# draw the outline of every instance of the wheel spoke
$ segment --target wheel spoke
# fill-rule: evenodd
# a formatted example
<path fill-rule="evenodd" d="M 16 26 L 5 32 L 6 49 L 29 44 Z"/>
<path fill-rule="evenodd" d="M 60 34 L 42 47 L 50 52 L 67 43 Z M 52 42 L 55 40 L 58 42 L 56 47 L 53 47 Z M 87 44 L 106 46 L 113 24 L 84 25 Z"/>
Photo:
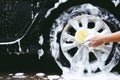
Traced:
<path fill-rule="evenodd" d="M 99 70 L 103 70 L 103 69 L 105 62 L 102 58 L 107 56 L 100 53 L 102 52 L 93 50 L 92 52 L 93 52 L 97 59 L 97 66 L 101 69 Z M 93 65 L 93 67 L 94 67 L 94 66 Z M 96 69 L 97 69 L 97 68 L 96 67 Z"/>
<path fill-rule="evenodd" d="M 113 44 L 113 42 L 111 42 L 104 45 L 106 46 L 103 46 L 109 50 L 109 48 L 112 48 Z"/>
<path fill-rule="evenodd" d="M 88 24 L 88 18 L 86 16 L 82 16 L 81 19 L 81 23 L 83 27 L 87 28 Z"/>
<path fill-rule="evenodd" d="M 105 45 L 103 49 L 103 51 L 105 51 L 107 53 L 111 51 L 112 45 L 111 44 L 109 45 Z"/>
<path fill-rule="evenodd" d="M 103 28 L 103 23 L 101 21 L 97 21 L 96 23 L 95 21 L 95 27 L 93 29 L 96 31 L 98 31 Z"/>
<path fill-rule="evenodd" d="M 62 49 L 63 51 L 67 51 L 75 47 L 77 47 L 77 45 L 74 41 L 74 43 L 63 43 L 62 46 L 63 46 Z"/>
<path fill-rule="evenodd" d="M 83 46 L 80 46 L 78 50 L 75 54 L 72 59 L 73 60 L 71 61 L 75 63 L 80 62 L 81 59 L 83 54 L 82 55 Z"/>
<path fill-rule="evenodd" d="M 99 50 L 103 53 L 108 53 L 109 51 L 107 49 L 103 48 Z"/>
<path fill-rule="evenodd" d="M 83 49 L 81 53 L 82 54 L 83 54 L 81 62 L 83 64 L 86 66 L 89 64 L 89 51 L 86 47 L 84 48 Z"/>
<path fill-rule="evenodd" d="M 66 32 L 65 31 L 62 35 L 62 39 L 66 41 L 75 41 L 75 37 L 71 35 Z"/>
<path fill-rule="evenodd" d="M 111 53 L 112 45 L 105 45 L 103 49 L 100 50 L 104 52 L 104 54 L 102 54 L 101 60 L 104 61 L 108 58 L 109 54 L 110 51 Z"/>
<path fill-rule="evenodd" d="M 110 31 L 106 29 L 100 33 L 104 34 L 110 34 Z"/>
<path fill-rule="evenodd" d="M 96 57 L 98 61 L 101 61 L 101 58 L 102 56 L 100 52 L 95 50 L 92 50 L 92 54 L 93 52 Z"/>
<path fill-rule="evenodd" d="M 77 20 L 70 20 L 69 23 L 76 31 L 80 28 L 79 25 L 79 24 Z"/>
<path fill-rule="evenodd" d="M 96 51 L 96 50 L 91 51 L 95 54 L 95 55 L 97 59 L 97 60 L 101 62 L 102 60 L 102 62 L 106 60 L 108 58 L 109 54 L 109 53 L 111 50 L 111 45 L 105 45 L 103 49 L 102 47 L 101 49 Z"/>

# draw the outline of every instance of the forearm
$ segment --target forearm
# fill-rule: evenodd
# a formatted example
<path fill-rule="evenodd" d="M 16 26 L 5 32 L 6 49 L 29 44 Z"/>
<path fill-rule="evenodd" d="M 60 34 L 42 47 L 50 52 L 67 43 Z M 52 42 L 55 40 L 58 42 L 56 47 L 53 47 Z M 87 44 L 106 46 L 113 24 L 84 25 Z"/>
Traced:
<path fill-rule="evenodd" d="M 103 41 L 104 43 L 109 42 L 119 42 L 120 40 L 120 31 L 116 32 L 105 36 L 103 37 Z"/>

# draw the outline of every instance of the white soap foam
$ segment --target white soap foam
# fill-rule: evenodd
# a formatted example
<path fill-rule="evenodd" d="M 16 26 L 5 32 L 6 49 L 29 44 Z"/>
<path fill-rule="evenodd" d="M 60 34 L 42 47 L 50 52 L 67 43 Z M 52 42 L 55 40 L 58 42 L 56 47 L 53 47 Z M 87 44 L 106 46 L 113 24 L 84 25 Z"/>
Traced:
<path fill-rule="evenodd" d="M 112 1 L 114 4 L 116 8 L 120 3 L 120 0 L 112 0 Z"/>
<path fill-rule="evenodd" d="M 36 73 L 36 76 L 41 77 L 45 76 L 45 74 L 43 73 Z"/>
<path fill-rule="evenodd" d="M 57 8 L 58 8 L 59 5 L 68 1 L 69 0 L 59 0 L 58 2 L 54 4 L 54 7 L 50 8 L 47 12 L 45 16 L 46 18 L 51 14 L 51 10 L 52 11 Z"/>

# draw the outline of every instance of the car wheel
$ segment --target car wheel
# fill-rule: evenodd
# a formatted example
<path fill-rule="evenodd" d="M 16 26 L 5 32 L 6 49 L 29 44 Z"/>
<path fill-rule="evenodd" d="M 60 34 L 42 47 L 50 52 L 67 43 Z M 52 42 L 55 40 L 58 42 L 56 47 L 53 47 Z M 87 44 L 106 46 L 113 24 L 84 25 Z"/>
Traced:
<path fill-rule="evenodd" d="M 93 48 L 89 47 L 89 41 L 86 40 L 88 40 L 95 34 L 100 34 L 98 33 L 105 35 L 112 33 L 118 30 L 120 26 L 119 21 L 115 18 L 113 14 L 112 14 L 106 10 L 99 7 L 94 6 L 91 4 L 84 4 L 82 5 L 74 6 L 68 9 L 61 14 L 55 21 L 52 26 L 50 34 L 50 43 L 51 53 L 59 67 L 60 67 L 62 71 L 66 71 L 63 69 L 65 69 L 68 71 L 82 73 L 95 73 L 99 72 L 104 71 L 108 72 L 112 70 L 112 68 L 116 66 L 119 61 L 119 43 L 116 42 L 116 43 L 109 42 L 95 48 Z"/>

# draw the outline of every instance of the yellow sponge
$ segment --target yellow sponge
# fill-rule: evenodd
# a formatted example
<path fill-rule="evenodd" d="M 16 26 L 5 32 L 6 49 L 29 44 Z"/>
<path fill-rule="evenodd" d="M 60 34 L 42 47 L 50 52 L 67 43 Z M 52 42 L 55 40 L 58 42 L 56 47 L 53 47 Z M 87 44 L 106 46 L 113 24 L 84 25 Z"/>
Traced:
<path fill-rule="evenodd" d="M 78 30 L 75 34 L 75 38 L 78 42 L 83 43 L 89 35 L 89 30 L 87 29 L 81 28 L 83 29 Z"/>

